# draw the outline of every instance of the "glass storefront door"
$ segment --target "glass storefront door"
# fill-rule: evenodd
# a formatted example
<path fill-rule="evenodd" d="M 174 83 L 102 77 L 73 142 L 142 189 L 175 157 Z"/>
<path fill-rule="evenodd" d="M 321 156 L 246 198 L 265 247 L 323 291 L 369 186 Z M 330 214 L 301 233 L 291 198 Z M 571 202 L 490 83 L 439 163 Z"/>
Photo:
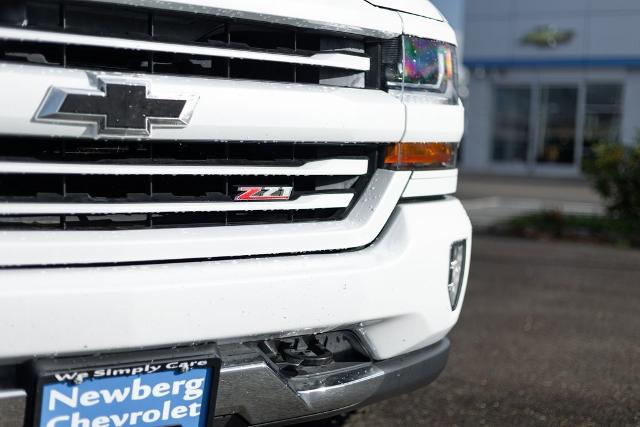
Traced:
<path fill-rule="evenodd" d="M 539 129 L 536 144 L 536 162 L 541 163 L 550 163 L 570 165 L 575 164 L 577 111 L 578 105 L 578 87 L 541 87 L 539 105 Z"/>
<path fill-rule="evenodd" d="M 532 173 L 559 172 L 565 171 L 574 174 L 579 174 L 582 157 L 589 155 L 593 143 L 618 141 L 620 137 L 623 88 L 621 84 L 580 82 L 575 84 L 538 84 L 511 86 L 496 86 L 494 92 L 493 129 L 493 143 L 491 155 L 494 164 L 508 166 L 512 170 Z"/>
<path fill-rule="evenodd" d="M 494 112 L 494 132 L 493 155 L 494 160 L 510 162 L 523 162 L 527 160 L 529 148 L 531 89 L 527 87 L 497 88 L 495 93 Z"/>
<path fill-rule="evenodd" d="M 602 142 L 615 142 L 621 140 L 623 87 L 619 84 L 591 84 L 587 86 L 586 97 L 584 144 L 584 155 L 587 157 L 591 156 L 593 145 Z"/>

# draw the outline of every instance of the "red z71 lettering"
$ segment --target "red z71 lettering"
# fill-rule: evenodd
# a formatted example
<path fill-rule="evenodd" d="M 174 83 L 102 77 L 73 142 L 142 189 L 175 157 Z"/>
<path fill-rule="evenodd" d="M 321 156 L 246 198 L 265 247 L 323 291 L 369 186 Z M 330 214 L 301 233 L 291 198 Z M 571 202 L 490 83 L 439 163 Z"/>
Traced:
<path fill-rule="evenodd" d="M 290 199 L 293 188 L 291 187 L 263 187 L 258 186 L 254 187 L 237 187 L 239 194 L 235 197 L 235 201 L 265 201 L 286 200 Z"/>

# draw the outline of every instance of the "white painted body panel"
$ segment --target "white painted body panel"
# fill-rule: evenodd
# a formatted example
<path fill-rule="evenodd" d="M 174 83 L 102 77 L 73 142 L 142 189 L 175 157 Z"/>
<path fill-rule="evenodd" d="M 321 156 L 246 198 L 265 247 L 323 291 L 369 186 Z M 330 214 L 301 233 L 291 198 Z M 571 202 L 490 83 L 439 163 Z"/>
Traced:
<path fill-rule="evenodd" d="M 442 195 L 454 194 L 457 190 L 458 170 L 444 170 L 442 171 L 419 171 L 413 172 L 410 180 L 403 193 L 403 198 L 428 197 Z"/>
<path fill-rule="evenodd" d="M 137 75 L 133 78 L 147 82 L 150 88 L 164 94 L 183 96 L 198 94 L 197 107 L 188 127 L 179 129 L 154 129 L 152 139 L 232 140 L 324 141 L 333 142 L 392 142 L 396 141 L 419 142 L 430 141 L 459 142 L 463 133 L 464 111 L 462 105 L 438 105 L 430 103 L 422 96 L 405 93 L 402 102 L 393 95 L 380 91 L 295 84 L 231 81 L 224 79 L 208 79 Z M 0 105 L 0 134 L 72 137 L 94 136 L 94 126 L 80 123 L 76 125 L 37 122 L 32 120 L 51 86 L 96 90 L 96 76 L 114 77 L 116 73 L 97 73 L 0 63 L 0 92 L 4 99 L 21 99 L 18 103 Z"/>
<path fill-rule="evenodd" d="M 402 20 L 404 34 L 416 36 L 436 40 L 442 41 L 458 46 L 457 39 L 455 32 L 448 23 L 431 19 L 426 19 L 422 17 L 407 13 L 400 12 L 399 14 Z"/>
<path fill-rule="evenodd" d="M 386 92 L 310 85 L 204 79 L 138 75 L 133 77 L 148 82 L 150 87 L 164 94 L 172 93 L 178 96 L 198 95 L 198 104 L 188 127 L 179 129 L 155 129 L 152 135 L 154 139 L 316 141 L 341 142 L 388 142 L 401 141 L 414 142 L 429 141 L 458 142 L 463 134 L 464 110 L 462 106 L 435 105 L 416 95 L 405 93 L 402 102 Z M 115 77 L 114 73 L 91 73 L 79 70 L 67 70 L 0 63 L 0 92 L 4 99 L 21 99 L 18 103 L 0 105 L 0 134 L 72 137 L 94 136 L 93 125 L 79 123 L 75 126 L 38 122 L 32 120 L 51 86 L 96 90 L 96 76 Z"/>
<path fill-rule="evenodd" d="M 369 3 L 392 10 L 396 10 L 432 19 L 436 20 L 443 21 L 444 19 L 436 7 L 429 2 L 424 0 L 367 0 Z"/>
<path fill-rule="evenodd" d="M 440 201 L 399 205 L 391 220 L 378 240 L 368 248 L 353 252 L 176 264 L 120 267 L 3 270 L 0 291 L 0 335 L 8 345 L 0 346 L 0 359 L 31 357 L 36 355 L 73 353 L 158 346 L 202 340 L 232 341 L 259 336 L 280 336 L 347 327 L 356 329 L 370 346 L 375 358 L 384 359 L 432 344 L 443 338 L 458 320 L 460 308 L 452 312 L 447 292 L 449 252 L 452 241 L 471 238 L 471 226 L 459 201 L 452 198 Z M 312 241 L 318 236 L 300 235 Z"/>
<path fill-rule="evenodd" d="M 457 105 L 439 105 L 430 103 L 422 96 L 405 93 L 403 98 L 406 108 L 406 128 L 401 141 L 410 143 L 421 142 L 440 142 L 455 143 L 460 142 L 464 132 L 464 108 L 461 103 Z"/>
<path fill-rule="evenodd" d="M 150 90 L 168 96 L 198 96 L 198 103 L 188 126 L 180 129 L 154 129 L 151 138 L 161 140 L 187 139 L 192 140 L 273 141 L 384 142 L 400 140 L 404 125 L 404 109 L 401 102 L 385 92 L 378 91 L 299 84 L 271 83 L 237 80 L 175 77 L 152 75 L 130 75 L 126 77 L 147 82 Z M 84 90 L 97 90 L 96 76 L 114 77 L 118 74 L 0 63 L 0 98 L 20 101 L 0 104 L 0 134 L 80 137 L 95 136 L 94 128 L 83 123 L 78 125 L 43 123 L 32 120 L 51 86 Z"/>
<path fill-rule="evenodd" d="M 236 342 L 253 337 L 283 336 L 346 328 L 359 333 L 376 359 L 386 359 L 433 344 L 445 337 L 457 321 L 462 304 L 452 312 L 447 290 L 450 249 L 453 242 L 471 238 L 471 227 L 462 205 L 454 198 L 398 204 L 402 197 L 424 197 L 455 193 L 458 172 L 395 172 L 380 170 L 347 219 L 333 222 L 151 230 L 0 232 L 0 264 L 6 267 L 0 271 L 0 336 L 7 345 L 0 346 L 0 361 L 23 360 L 38 355 L 86 353 L 171 345 L 200 341 Z M 383 91 L 296 84 L 151 75 L 127 75 L 147 82 L 152 90 L 171 95 L 198 95 L 198 105 L 188 126 L 181 129 L 154 129 L 151 137 L 164 140 L 357 142 L 459 142 L 463 130 L 464 107 L 427 104 L 408 95 L 403 100 Z M 215 14 L 390 38 L 404 33 L 455 43 L 455 35 L 447 23 L 439 20 L 427 2 L 419 14 L 397 12 L 359 0 L 101 0 L 107 2 Z M 65 125 L 33 121 L 50 86 L 96 90 L 96 76 L 118 74 L 0 63 L 0 135 L 94 138 L 96 133 L 89 124 Z M 153 262 L 155 264 L 111 267 L 73 267 L 45 268 L 49 265 L 76 265 Z M 414 12 L 415 1 L 398 1 L 396 8 Z M 21 270 L 11 266 L 34 266 Z"/>

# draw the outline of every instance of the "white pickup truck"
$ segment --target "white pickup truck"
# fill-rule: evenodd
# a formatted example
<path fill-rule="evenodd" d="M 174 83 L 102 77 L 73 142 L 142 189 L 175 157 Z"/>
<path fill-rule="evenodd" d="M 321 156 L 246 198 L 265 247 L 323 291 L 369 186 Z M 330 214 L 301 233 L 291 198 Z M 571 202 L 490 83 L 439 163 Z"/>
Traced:
<path fill-rule="evenodd" d="M 456 38 L 449 24 L 427 0 L 7 0 L 0 2 L 0 427 L 238 426 L 287 424 L 331 416 L 428 383 L 444 369 L 450 347 L 447 335 L 459 318 L 468 274 L 472 227 L 457 198 L 457 149 L 463 133 L 464 110 L 458 95 Z"/>

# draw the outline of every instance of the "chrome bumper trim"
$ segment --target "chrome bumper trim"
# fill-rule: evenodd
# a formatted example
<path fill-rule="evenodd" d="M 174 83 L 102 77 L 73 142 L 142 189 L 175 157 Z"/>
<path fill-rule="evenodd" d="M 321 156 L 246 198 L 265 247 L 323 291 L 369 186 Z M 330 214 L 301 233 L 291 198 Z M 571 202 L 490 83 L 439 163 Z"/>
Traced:
<path fill-rule="evenodd" d="M 216 416 L 239 415 L 250 424 L 270 424 L 285 420 L 302 419 L 319 414 L 345 410 L 376 401 L 399 392 L 405 392 L 433 381 L 440 373 L 446 364 L 450 342 L 446 339 L 430 347 L 407 355 L 383 361 L 362 364 L 349 368 L 339 368 L 310 375 L 286 377 L 278 373 L 275 367 L 261 356 L 259 352 L 248 346 L 222 346 L 221 351 L 223 362 L 220 379 L 219 394 L 216 407 Z"/>
<path fill-rule="evenodd" d="M 25 390 L 0 390 L 0 426 L 5 427 L 23 427 L 27 396 Z"/>
<path fill-rule="evenodd" d="M 293 378 L 288 382 L 300 398 L 304 401 L 308 408 L 315 412 L 325 412 L 344 407 L 346 403 L 352 404 L 360 402 L 373 395 L 382 382 L 382 377 L 386 374 L 374 365 L 336 374 L 331 374 L 317 378 Z"/>
<path fill-rule="evenodd" d="M 281 375 L 258 353 L 250 348 L 239 347 L 232 349 L 229 355 L 223 347 L 222 352 L 224 361 L 220 377 L 219 394 L 216 409 L 216 416 L 238 414 L 251 424 L 256 424 L 300 417 L 333 410 L 356 404 L 364 401 L 374 394 L 381 382 L 384 372 L 372 365 L 339 372 L 330 372 L 309 376 L 288 378 Z"/>

